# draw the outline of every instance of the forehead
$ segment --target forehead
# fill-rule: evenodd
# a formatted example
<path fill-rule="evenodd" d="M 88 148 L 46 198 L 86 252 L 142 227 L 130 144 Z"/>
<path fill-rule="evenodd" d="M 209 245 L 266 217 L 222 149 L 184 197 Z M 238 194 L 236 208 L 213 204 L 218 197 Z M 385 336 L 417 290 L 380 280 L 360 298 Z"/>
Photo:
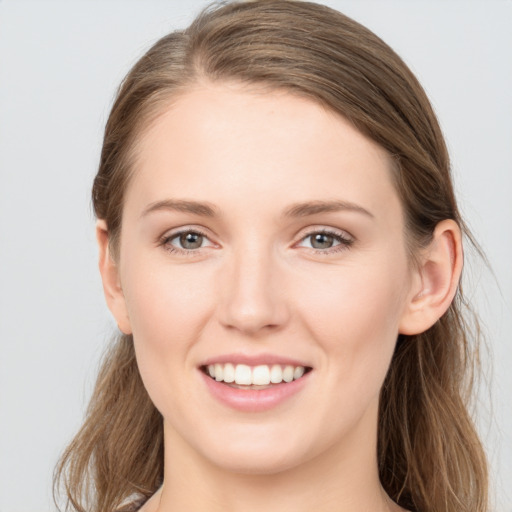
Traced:
<path fill-rule="evenodd" d="M 258 210 L 284 207 L 289 203 L 311 200 L 338 199 L 358 203 L 370 210 L 383 211 L 393 206 L 401 209 L 391 179 L 391 160 L 385 150 L 361 134 L 345 119 L 311 100 L 287 92 L 249 89 L 237 84 L 210 84 L 197 87 L 175 99 L 144 132 L 139 143 L 133 179 L 126 197 L 127 206 L 141 209 L 149 203 L 170 197 L 189 198 L 219 203 L 220 208 L 240 208 L 257 214 Z"/>

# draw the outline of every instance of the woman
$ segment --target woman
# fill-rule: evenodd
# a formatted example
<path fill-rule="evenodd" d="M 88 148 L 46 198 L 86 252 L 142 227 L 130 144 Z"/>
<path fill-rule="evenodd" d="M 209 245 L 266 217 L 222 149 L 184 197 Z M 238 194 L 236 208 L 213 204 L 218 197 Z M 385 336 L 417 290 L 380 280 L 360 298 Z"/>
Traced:
<path fill-rule="evenodd" d="M 64 477 L 69 504 L 79 511 L 266 510 L 487 511 L 486 459 L 466 408 L 472 364 L 471 333 L 462 315 L 464 303 L 459 284 L 462 267 L 462 234 L 468 235 L 454 199 L 447 152 L 435 115 L 420 85 L 399 57 L 370 31 L 331 9 L 313 3 L 265 0 L 233 3 L 204 11 L 187 30 L 166 35 L 145 54 L 125 78 L 107 123 L 100 166 L 93 188 L 102 279 L 107 302 L 122 334 L 104 362 L 84 425 L 64 455 L 56 477 Z"/>

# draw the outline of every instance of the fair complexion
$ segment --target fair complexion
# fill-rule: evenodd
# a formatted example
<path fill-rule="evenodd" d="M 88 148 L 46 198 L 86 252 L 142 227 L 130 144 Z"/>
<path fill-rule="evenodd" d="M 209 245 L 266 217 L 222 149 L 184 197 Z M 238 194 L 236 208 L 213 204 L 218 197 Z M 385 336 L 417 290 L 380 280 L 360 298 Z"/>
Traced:
<path fill-rule="evenodd" d="M 378 398 L 399 333 L 410 334 L 425 331 L 446 311 L 455 293 L 462 263 L 459 228 L 450 220 L 438 224 L 431 246 L 419 253 L 419 265 L 412 265 L 406 247 L 403 211 L 391 179 L 392 165 L 385 151 L 355 130 L 347 121 L 309 100 L 286 93 L 249 90 L 236 84 L 201 84 L 175 100 L 141 136 L 134 175 L 126 191 L 118 261 L 109 256 L 107 225 L 100 219 L 97 229 L 101 271 L 108 304 L 122 332 L 133 334 L 139 369 L 149 395 L 164 418 L 165 474 L 163 487 L 144 508 L 144 512 L 205 511 L 285 511 L 352 512 L 401 510 L 385 495 L 378 478 L 376 450 Z M 205 374 L 211 361 L 267 367 L 292 365 L 306 370 L 296 382 L 253 387 L 218 382 Z M 254 395 L 241 406 L 234 404 L 235 392 Z M 272 393 L 278 387 L 295 390 L 277 401 Z M 264 392 L 270 396 L 270 405 L 261 405 Z M 229 398 L 224 401 L 211 389 L 218 389 Z"/>

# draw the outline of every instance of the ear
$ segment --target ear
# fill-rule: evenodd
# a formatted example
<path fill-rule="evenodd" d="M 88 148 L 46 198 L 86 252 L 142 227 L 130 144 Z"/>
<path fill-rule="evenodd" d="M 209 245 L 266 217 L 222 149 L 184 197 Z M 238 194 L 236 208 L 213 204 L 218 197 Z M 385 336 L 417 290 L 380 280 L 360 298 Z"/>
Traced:
<path fill-rule="evenodd" d="M 119 328 L 123 333 L 128 334 L 132 333 L 124 296 L 119 277 L 119 268 L 112 256 L 109 249 L 109 235 L 106 222 L 100 218 L 96 225 L 96 236 L 99 248 L 99 268 L 102 280 L 104 293 L 107 304 L 117 323 Z"/>
<path fill-rule="evenodd" d="M 399 326 L 399 333 L 406 335 L 420 334 L 430 328 L 448 309 L 456 293 L 461 274 L 463 263 L 462 240 L 460 228 L 454 220 L 448 219 L 442 221 L 436 226 L 431 243 L 420 256 L 419 267 L 414 270 L 410 295 Z"/>

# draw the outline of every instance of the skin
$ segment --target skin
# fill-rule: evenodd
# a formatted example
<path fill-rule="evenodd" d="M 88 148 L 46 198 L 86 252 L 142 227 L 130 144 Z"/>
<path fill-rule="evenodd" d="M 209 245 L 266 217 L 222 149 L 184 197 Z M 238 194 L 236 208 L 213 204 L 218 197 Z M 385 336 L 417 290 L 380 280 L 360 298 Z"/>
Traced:
<path fill-rule="evenodd" d="M 107 225 L 100 219 L 97 229 L 101 271 L 108 304 L 122 332 L 133 333 L 140 373 L 150 396 L 164 418 L 165 476 L 163 488 L 143 507 L 144 512 L 189 510 L 220 511 L 369 511 L 402 510 L 388 498 L 379 483 L 376 453 L 378 398 L 399 333 L 412 334 L 428 329 L 445 311 L 454 296 L 462 264 L 460 233 L 453 220 L 438 224 L 431 246 L 420 255 L 420 266 L 412 266 L 407 253 L 402 206 L 391 181 L 392 165 L 385 151 L 355 130 L 347 121 L 307 99 L 283 92 L 249 90 L 237 84 L 201 84 L 175 100 L 142 135 L 134 175 L 126 191 L 118 262 L 109 257 Z M 294 396 L 267 412 L 239 412 L 220 403 L 206 390 L 198 365 L 210 357 L 231 353 L 254 354 L 268 353 L 297 358 L 313 368 L 306 385 Z M 291 218 L 282 215 L 295 202 L 341 200 L 348 208 Z M 169 199 L 207 202 L 220 212 L 214 217 L 165 208 L 147 209 Z M 185 249 L 176 233 L 181 230 L 204 233 L 201 249 Z M 337 234 L 330 247 L 313 248 L 315 234 L 326 229 Z"/>

